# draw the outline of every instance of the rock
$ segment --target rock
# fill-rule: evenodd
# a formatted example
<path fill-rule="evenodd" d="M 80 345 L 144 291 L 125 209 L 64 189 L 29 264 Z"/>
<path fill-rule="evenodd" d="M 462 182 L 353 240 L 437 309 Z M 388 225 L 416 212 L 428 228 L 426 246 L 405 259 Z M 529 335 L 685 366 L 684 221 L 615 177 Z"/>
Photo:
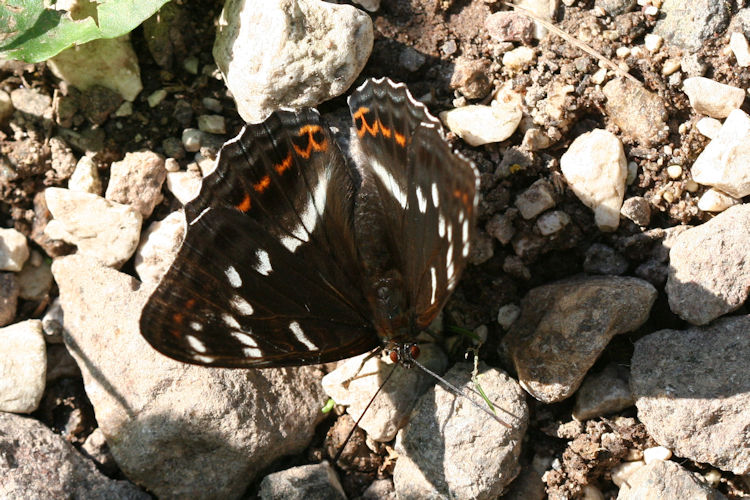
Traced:
<path fill-rule="evenodd" d="M 512 71 L 518 72 L 535 60 L 536 55 L 534 49 L 524 46 L 520 46 L 503 54 L 502 65 Z"/>
<path fill-rule="evenodd" d="M 123 36 L 118 38 L 94 40 L 81 45 L 77 45 L 65 50 L 47 61 L 47 65 L 56 76 L 83 91 L 95 85 L 100 85 L 120 94 L 126 101 L 134 101 L 142 89 L 138 60 L 127 36 Z"/>
<path fill-rule="evenodd" d="M 46 227 L 45 234 L 54 239 L 61 239 L 77 246 L 79 254 L 95 257 L 108 266 L 119 267 L 131 257 L 137 248 L 140 233 L 142 218 L 141 214 L 130 206 L 112 202 L 93 194 L 77 192 L 59 188 L 46 188 L 45 195 L 48 207 L 54 218 Z"/>
<path fill-rule="evenodd" d="M 56 344 L 47 345 L 47 369 L 45 379 L 47 385 L 62 378 L 72 378 L 81 379 L 81 373 L 74 359 L 70 354 L 66 347 L 60 343 Z"/>
<path fill-rule="evenodd" d="M 637 461 L 623 462 L 612 468 L 611 473 L 612 482 L 620 488 L 627 484 L 633 474 L 638 470 L 645 466 L 645 462 L 642 460 L 635 460 Z"/>
<path fill-rule="evenodd" d="M 115 91 L 103 86 L 95 84 L 87 88 L 80 96 L 78 101 L 80 110 L 90 122 L 97 125 L 101 125 L 108 119 L 109 115 L 117 110 L 123 102 L 123 98 Z"/>
<path fill-rule="evenodd" d="M 18 273 L 19 297 L 25 300 L 40 301 L 47 297 L 51 287 L 53 279 L 50 268 L 50 263 L 37 251 L 33 250 L 30 257 L 26 262 L 22 270 Z"/>
<path fill-rule="evenodd" d="M 15 273 L 4 272 L 0 272 L 0 327 L 7 325 L 12 322 L 16 314 L 17 304 L 20 291 L 20 287 Z"/>
<path fill-rule="evenodd" d="M 467 259 L 468 262 L 473 265 L 480 265 L 490 260 L 494 255 L 494 249 L 493 238 L 485 232 L 480 229 L 475 232 L 472 238 L 470 253 Z"/>
<path fill-rule="evenodd" d="M 493 215 L 487 223 L 485 229 L 487 233 L 494 237 L 504 245 L 509 244 L 515 233 L 515 229 L 513 222 L 519 211 L 515 209 L 509 209 L 504 212 L 505 213 Z"/>
<path fill-rule="evenodd" d="M 537 219 L 536 226 L 542 236 L 550 236 L 559 232 L 560 231 L 571 222 L 570 217 L 565 212 L 558 210 L 544 213 Z"/>
<path fill-rule="evenodd" d="M 163 156 L 149 151 L 127 153 L 122 161 L 112 163 L 110 180 L 106 191 L 105 198 L 111 201 L 129 205 L 136 209 L 145 218 L 150 216 L 155 206 L 162 201 L 161 188 L 167 175 Z"/>
<path fill-rule="evenodd" d="M 522 116 L 520 95 L 511 91 L 500 91 L 490 105 L 471 105 L 465 106 L 440 113 L 440 118 L 448 129 L 460 137 L 470 145 L 477 146 L 490 143 L 501 142 L 509 138 L 515 131 L 520 123 Z"/>
<path fill-rule="evenodd" d="M 346 500 L 346 496 L 335 472 L 327 461 L 321 463 L 299 466 L 278 472 L 270 474 L 261 481 L 258 497 L 262 500 L 288 499 L 295 500 L 317 499 L 322 500 Z"/>
<path fill-rule="evenodd" d="M 729 46 L 735 57 L 738 67 L 746 67 L 750 66 L 750 46 L 744 34 L 737 32 L 731 34 Z"/>
<path fill-rule="evenodd" d="M 37 90 L 25 88 L 17 88 L 10 92 L 11 102 L 16 111 L 31 120 L 40 122 L 51 121 L 53 115 L 52 100 L 49 96 L 39 93 Z"/>
<path fill-rule="evenodd" d="M 693 179 L 698 183 L 712 186 L 736 198 L 741 198 L 750 194 L 750 149 L 746 146 L 750 140 L 750 116 L 740 110 L 735 110 L 727 118 L 716 137 L 708 144 L 695 161 L 691 170 Z"/>
<path fill-rule="evenodd" d="M 358 424 L 374 441 L 385 442 L 392 440 L 399 429 L 405 425 L 418 399 L 435 381 L 431 376 L 419 369 L 408 369 L 398 364 L 395 369 L 399 370 L 383 388 Z M 347 413 L 356 421 L 362 415 L 363 411 L 388 374 L 394 367 L 389 358 L 372 357 L 358 370 L 368 354 L 364 354 L 345 361 L 324 377 L 322 383 L 324 391 L 338 404 L 347 406 Z M 433 344 L 421 345 L 420 363 L 439 374 L 443 373 L 447 367 L 447 357 Z"/>
<path fill-rule="evenodd" d="M 200 130 L 192 128 L 188 128 L 184 130 L 181 137 L 183 146 L 187 152 L 197 152 L 200 150 L 202 137 L 202 133 Z"/>
<path fill-rule="evenodd" d="M 202 179 L 200 171 L 196 170 L 181 171 L 175 172 L 168 172 L 166 181 L 168 190 L 172 193 L 177 200 L 184 205 L 195 198 L 199 194 L 202 183 Z"/>
<path fill-rule="evenodd" d="M 42 319 L 42 327 L 46 342 L 52 344 L 58 344 L 63 343 L 62 337 L 64 329 L 63 325 L 64 323 L 63 312 L 59 301 L 59 297 L 56 297 L 49 306 Z"/>
<path fill-rule="evenodd" d="M 73 173 L 77 162 L 75 157 L 71 150 L 62 138 L 56 136 L 51 138 L 50 137 L 51 165 L 56 178 L 61 182 L 69 178 Z"/>
<path fill-rule="evenodd" d="M 603 231 L 615 231 L 619 224 L 619 213 L 623 201 L 627 171 L 627 163 L 622 145 L 618 138 L 606 130 L 597 129 L 577 137 L 560 159 L 560 167 L 571 189 L 582 202 L 594 211 L 596 225 Z"/>
<path fill-rule="evenodd" d="M 220 115 L 198 115 L 198 122 L 199 130 L 203 132 L 217 134 L 226 134 L 226 125 L 224 117 Z"/>
<path fill-rule="evenodd" d="M 650 498 L 657 498 L 661 500 L 681 500 L 685 499 L 698 500 L 726 500 L 725 496 L 700 480 L 695 475 L 674 462 L 666 461 L 657 461 L 652 464 L 644 466 L 633 472 L 622 486 L 616 500 L 638 500 Z"/>
<path fill-rule="evenodd" d="M 722 124 L 720 121 L 714 118 L 707 117 L 703 117 L 696 122 L 696 128 L 698 132 L 707 137 L 713 139 L 717 136 L 721 128 Z"/>
<path fill-rule="evenodd" d="M 626 369 L 619 367 L 615 364 L 610 364 L 600 373 L 587 376 L 584 380 L 576 394 L 576 401 L 572 416 L 577 420 L 582 421 L 621 411 L 633 405 L 634 401 L 631 395 L 628 383 L 628 374 Z"/>
<path fill-rule="evenodd" d="M 182 244 L 186 227 L 184 211 L 174 211 L 162 220 L 153 222 L 144 232 L 134 258 L 134 266 L 137 274 L 144 284 L 157 284 L 161 278 L 168 270 Z"/>
<path fill-rule="evenodd" d="M 662 14 L 656 24 L 654 32 L 663 37 L 670 43 L 691 52 L 696 52 L 702 47 L 703 43 L 717 33 L 723 33 L 729 21 L 730 15 L 727 5 L 710 0 L 695 0 L 687 3 L 681 0 L 665 0 L 662 4 L 660 10 Z"/>
<path fill-rule="evenodd" d="M 5 125 L 12 115 L 15 109 L 13 106 L 11 98 L 9 94 L 4 91 L 0 91 L 0 124 Z"/>
<path fill-rule="evenodd" d="M 421 398 L 408 425 L 397 435 L 396 450 L 400 455 L 392 474 L 397 498 L 459 498 L 496 499 L 520 471 L 519 459 L 522 441 L 528 422 L 528 410 L 522 390 L 515 381 L 504 373 L 480 363 L 478 380 L 490 400 L 497 402 L 497 415 L 511 427 L 504 426 L 465 400 L 437 385 Z M 465 393 L 474 386 L 471 380 L 472 364 L 458 363 L 444 377 Z M 476 403 L 486 408 L 486 403 L 476 396 Z"/>
<path fill-rule="evenodd" d="M 650 224 L 651 211 L 649 202 L 645 198 L 638 196 L 634 196 L 624 200 L 620 213 L 623 216 L 629 219 L 641 227 L 646 227 Z"/>
<path fill-rule="evenodd" d="M 507 304 L 499 308 L 498 313 L 497 320 L 500 325 L 504 330 L 508 330 L 513 324 L 521 314 L 521 310 L 519 306 L 515 304 Z"/>
<path fill-rule="evenodd" d="M 46 357 L 45 343 L 42 335 L 41 324 L 40 320 L 27 320 L 0 329 L 0 412 L 30 413 L 37 409 L 45 389 Z"/>
<path fill-rule="evenodd" d="M 700 210 L 711 212 L 721 212 L 733 206 L 741 204 L 741 200 L 732 197 L 716 189 L 712 188 L 704 193 L 699 200 L 697 205 Z"/>
<path fill-rule="evenodd" d="M 184 7 L 173 2 L 166 2 L 158 12 L 143 22 L 143 37 L 147 43 L 149 52 L 159 66 L 169 71 L 173 71 L 174 58 L 176 53 L 179 60 L 183 61 L 187 52 L 188 54 L 186 39 L 191 30 Z"/>
<path fill-rule="evenodd" d="M 259 123 L 274 110 L 283 107 L 315 106 L 326 100 L 344 93 L 352 84 L 366 63 L 373 46 L 373 27 L 369 16 L 351 5 L 339 5 L 311 0 L 233 0 L 225 3 L 220 19 L 213 51 L 214 58 L 237 104 L 238 112 L 246 122 Z"/>
<path fill-rule="evenodd" d="M 501 42 L 519 42 L 525 44 L 530 44 L 533 38 L 534 24 L 530 17 L 519 12 L 511 11 L 501 11 L 489 15 L 485 20 L 484 26 L 491 38 L 496 41 Z"/>
<path fill-rule="evenodd" d="M 750 420 L 750 373 L 747 369 L 747 361 L 750 357 L 750 315 L 720 319 L 708 327 L 694 327 L 685 331 L 671 330 L 660 330 L 637 341 L 632 360 L 630 385 L 638 410 L 638 417 L 656 442 L 674 451 L 676 455 L 741 475 L 750 474 L 750 444 L 747 439 L 747 427 Z"/>
<path fill-rule="evenodd" d="M 593 243 L 586 251 L 583 267 L 585 272 L 591 274 L 614 275 L 620 275 L 624 274 L 628 267 L 628 262 L 622 255 L 612 248 L 606 245 L 598 243 Z"/>
<path fill-rule="evenodd" d="M 99 425 L 118 464 L 127 477 L 149 489 L 156 497 L 187 497 L 199 492 L 203 498 L 237 498 L 260 472 L 281 456 L 297 453 L 307 447 L 321 418 L 320 407 L 324 398 L 319 383 L 322 373 L 316 367 L 252 370 L 214 369 L 180 363 L 161 355 L 150 346 L 139 333 L 138 319 L 150 292 L 131 277 L 100 265 L 94 259 L 82 256 L 70 256 L 55 260 L 53 269 L 65 315 L 66 342 L 82 371 L 86 392 L 94 407 Z"/>
<path fill-rule="evenodd" d="M 403 48 L 399 54 L 399 65 L 408 71 L 412 72 L 416 72 L 423 66 L 426 61 L 426 56 L 408 45 L 403 47 Z"/>
<path fill-rule="evenodd" d="M 672 453 L 669 449 L 662 446 L 656 446 L 643 450 L 643 459 L 646 465 L 648 465 L 658 460 L 664 461 L 668 460 L 672 457 Z"/>
<path fill-rule="evenodd" d="M 521 301 L 522 313 L 504 340 L 511 354 L 522 386 L 535 398 L 547 404 L 568 398 L 578 388 L 588 370 L 614 335 L 635 330 L 646 321 L 657 294 L 653 286 L 642 280 L 629 277 L 594 276 L 572 279 L 549 284 L 532 289 Z"/>
<path fill-rule="evenodd" d="M 377 479 L 370 484 L 370 485 L 363 493 L 360 500 L 397 500 L 392 480 L 388 479 Z"/>
<path fill-rule="evenodd" d="M 0 413 L 0 427 L 3 431 L 0 435 L 0 449 L 5 450 L 0 461 L 0 474 L 3 478 L 2 493 L 5 498 L 77 498 L 95 500 L 147 500 L 152 497 L 126 481 L 110 479 L 96 469 L 95 465 L 83 457 L 65 439 L 34 419 L 6 413 Z"/>
<path fill-rule="evenodd" d="M 739 205 L 722 212 L 713 219 L 681 234 L 670 251 L 670 266 L 666 290 L 671 310 L 692 324 L 703 325 L 742 306 L 750 294 L 750 261 L 746 258 L 750 253 L 750 205 Z"/>
<path fill-rule="evenodd" d="M 723 84 L 707 78 L 701 77 L 686 78 L 683 84 L 683 89 L 690 101 L 691 107 L 697 112 L 706 115 L 710 117 L 719 119 L 727 117 L 735 110 L 739 109 L 743 102 L 745 97 L 745 93 L 743 89 Z"/>
<path fill-rule="evenodd" d="M 5 271 L 20 271 L 29 256 L 29 250 L 27 241 L 25 236 L 17 230 L 10 228 L 0 228 L 0 270 Z"/>
<path fill-rule="evenodd" d="M 85 192 L 101 196 L 103 189 L 101 181 L 99 177 L 98 170 L 92 159 L 88 156 L 82 156 L 77 163 L 73 172 L 68 182 L 68 188 L 72 191 Z"/>
<path fill-rule="evenodd" d="M 667 136 L 669 130 L 666 122 L 668 115 L 663 99 L 658 95 L 648 91 L 643 86 L 625 78 L 618 78 L 610 81 L 601 89 L 607 99 L 605 106 L 607 113 L 621 130 L 636 141 L 647 147 L 663 141 Z"/>
<path fill-rule="evenodd" d="M 609 15 L 613 17 L 620 15 L 633 10 L 636 5 L 636 0 L 595 0 L 594 5 L 601 8 Z"/>
<path fill-rule="evenodd" d="M 492 88 L 492 85 L 488 75 L 490 64 L 488 60 L 479 60 L 460 57 L 455 61 L 453 72 L 450 83 L 451 88 L 459 91 L 468 99 L 480 99 L 486 97 Z"/>
<path fill-rule="evenodd" d="M 99 469 L 109 474 L 115 473 L 117 469 L 117 465 L 109 450 L 104 434 L 100 428 L 96 428 L 86 439 L 81 448 L 82 453 L 83 453 L 96 463 Z"/>
<path fill-rule="evenodd" d="M 528 188 L 520 194 L 519 194 L 514 203 L 523 218 L 527 220 L 531 219 L 548 209 L 554 207 L 556 203 L 554 195 L 554 189 L 552 185 L 544 179 L 538 179 Z"/>

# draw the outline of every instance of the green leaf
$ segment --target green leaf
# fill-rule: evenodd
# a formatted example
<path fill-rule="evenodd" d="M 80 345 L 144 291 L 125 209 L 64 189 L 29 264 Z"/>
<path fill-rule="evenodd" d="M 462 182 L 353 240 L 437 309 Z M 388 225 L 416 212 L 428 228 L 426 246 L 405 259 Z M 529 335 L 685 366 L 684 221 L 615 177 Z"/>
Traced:
<path fill-rule="evenodd" d="M 71 19 L 68 13 L 44 7 L 43 0 L 8 0 L 0 4 L 0 55 L 5 58 L 20 59 L 29 62 L 39 62 L 50 58 L 69 47 L 102 38 L 113 38 L 128 33 L 157 11 L 169 0 L 104 0 L 101 4 L 96 4 L 98 25 L 92 16 L 77 20 Z"/>
<path fill-rule="evenodd" d="M 495 407 L 494 406 L 483 390 L 476 377 L 473 377 L 473 381 L 477 391 L 484 400 L 492 412 L 496 415 Z"/>
<path fill-rule="evenodd" d="M 477 342 L 481 340 L 477 334 L 472 331 L 458 326 L 452 325 L 448 325 L 447 328 L 451 332 L 459 334 L 469 338 Z"/>
<path fill-rule="evenodd" d="M 329 398 L 325 405 L 324 406 L 321 410 L 321 412 L 325 414 L 330 412 L 334 407 L 336 403 L 335 402 L 332 398 Z"/>

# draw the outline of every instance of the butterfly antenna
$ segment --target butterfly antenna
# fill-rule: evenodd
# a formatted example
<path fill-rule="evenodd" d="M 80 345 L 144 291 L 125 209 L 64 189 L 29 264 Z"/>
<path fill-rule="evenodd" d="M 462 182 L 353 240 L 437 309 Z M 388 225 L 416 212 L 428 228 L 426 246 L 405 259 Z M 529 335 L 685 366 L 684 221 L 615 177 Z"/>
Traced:
<path fill-rule="evenodd" d="M 462 391 L 442 377 L 414 359 L 413 358 L 408 361 L 414 364 L 433 377 L 437 380 L 447 389 L 455 395 L 465 398 L 475 407 L 489 415 L 499 423 L 507 428 L 511 428 L 511 425 L 510 425 L 498 417 L 494 412 L 479 404 L 469 397 Z M 472 392 L 479 394 L 471 389 L 468 389 Z M 513 415 L 506 411 L 509 415 L 513 416 Z"/>
<path fill-rule="evenodd" d="M 337 452 L 332 463 L 336 464 L 341 455 L 356 429 L 366 413 L 380 392 L 394 373 L 398 365 L 394 364 L 393 368 L 386 377 L 385 379 L 374 394 L 347 435 L 344 442 Z"/>

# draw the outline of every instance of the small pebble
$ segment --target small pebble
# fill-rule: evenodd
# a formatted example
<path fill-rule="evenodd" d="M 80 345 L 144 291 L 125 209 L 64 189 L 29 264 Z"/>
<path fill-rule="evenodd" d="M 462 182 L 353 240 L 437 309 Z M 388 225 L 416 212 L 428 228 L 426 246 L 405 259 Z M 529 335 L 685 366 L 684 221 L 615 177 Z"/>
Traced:
<path fill-rule="evenodd" d="M 738 66 L 742 67 L 746 67 L 750 66 L 750 47 L 746 38 L 742 33 L 736 32 L 731 35 L 729 46 L 735 57 Z"/>
<path fill-rule="evenodd" d="M 497 321 L 504 330 L 510 329 L 510 328 L 520 315 L 521 311 L 521 307 L 516 304 L 511 303 L 500 307 L 498 312 Z"/>
<path fill-rule="evenodd" d="M 689 179 L 685 184 L 685 190 L 691 193 L 693 193 L 697 192 L 699 188 L 699 184 L 692 179 Z"/>
<path fill-rule="evenodd" d="M 199 63 L 198 59 L 194 56 L 188 56 L 183 62 L 183 68 L 189 73 L 194 75 L 198 75 Z"/>
<path fill-rule="evenodd" d="M 458 48 L 455 40 L 448 40 L 442 45 L 441 49 L 444 54 L 448 56 L 455 54 L 457 52 Z"/>
<path fill-rule="evenodd" d="M 204 97 L 202 101 L 203 106 L 208 110 L 215 113 L 220 113 L 222 110 L 222 106 L 220 101 L 214 98 L 208 97 Z"/>
<path fill-rule="evenodd" d="M 650 205 L 648 201 L 644 198 L 639 196 L 635 196 L 624 200 L 620 213 L 625 217 L 629 219 L 639 226 L 644 227 L 648 226 L 651 214 Z"/>
<path fill-rule="evenodd" d="M 740 108 L 745 98 L 745 92 L 743 89 L 728 85 L 723 84 L 703 77 L 693 77 L 685 80 L 683 84 L 683 90 L 687 95 L 694 110 L 699 113 L 715 118 L 725 118 L 734 110 Z"/>
<path fill-rule="evenodd" d="M 518 196 L 515 201 L 515 205 L 519 210 L 522 217 L 527 220 L 531 219 L 545 211 L 555 206 L 554 190 L 551 184 L 543 179 L 538 179 L 527 189 Z"/>
<path fill-rule="evenodd" d="M 600 85 L 606 80 L 607 74 L 607 69 L 605 68 L 601 68 L 595 72 L 591 77 L 591 82 L 596 85 Z"/>
<path fill-rule="evenodd" d="M 696 127 L 697 131 L 706 137 L 713 139 L 717 136 L 722 125 L 720 121 L 714 118 L 707 117 L 703 117 L 696 123 Z"/>
<path fill-rule="evenodd" d="M 184 149 L 188 152 L 196 152 L 200 150 L 201 144 L 202 134 L 200 130 L 192 128 L 188 128 L 183 131 L 182 136 L 182 142 Z"/>
<path fill-rule="evenodd" d="M 700 210 L 708 212 L 721 212 L 735 205 L 741 204 L 742 201 L 732 197 L 716 189 L 711 188 L 704 193 L 699 200 L 697 205 Z"/>
<path fill-rule="evenodd" d="M 681 66 L 680 60 L 676 59 L 669 59 L 664 62 L 662 68 L 662 74 L 665 76 L 669 76 L 680 70 Z"/>
<path fill-rule="evenodd" d="M 632 474 L 646 465 L 644 461 L 635 461 L 631 462 L 624 462 L 611 469 L 611 476 L 612 482 L 619 487 L 626 483 Z"/>
<path fill-rule="evenodd" d="M 5 229 L 0 227 L 0 271 L 20 271 L 29 256 L 29 250 L 27 241 L 25 236 L 17 230 L 11 228 Z"/>
<path fill-rule="evenodd" d="M 678 165 L 671 165 L 667 167 L 667 173 L 669 177 L 673 179 L 677 179 L 681 177 L 682 173 L 682 167 Z"/>
<path fill-rule="evenodd" d="M 631 53 L 631 49 L 628 47 L 622 46 L 617 48 L 615 52 L 617 57 L 621 58 L 625 58 L 629 56 Z"/>
<path fill-rule="evenodd" d="M 7 92 L 0 90 L 0 123 L 3 123 L 7 121 L 13 113 L 14 109 L 10 95 Z"/>
<path fill-rule="evenodd" d="M 525 46 L 521 46 L 504 54 L 502 60 L 503 66 L 515 70 L 519 70 L 534 61 L 535 57 L 535 53 L 533 49 Z"/>
<path fill-rule="evenodd" d="M 713 469 L 706 472 L 703 477 L 713 488 L 719 485 L 721 481 L 721 474 L 717 469 Z"/>
<path fill-rule="evenodd" d="M 165 161 L 165 169 L 169 172 L 176 172 L 180 170 L 180 166 L 178 161 L 176 159 L 172 158 L 166 158 Z"/>
<path fill-rule="evenodd" d="M 657 460 L 665 461 L 670 459 L 672 455 L 672 451 L 662 446 L 657 446 L 643 450 L 643 458 L 646 465 L 647 465 Z"/>
<path fill-rule="evenodd" d="M 147 97 L 147 101 L 149 105 L 149 107 L 153 108 L 160 104 L 166 97 L 168 95 L 166 90 L 160 89 L 155 91 Z"/>
<path fill-rule="evenodd" d="M 655 34 L 646 34 L 644 38 L 644 45 L 646 49 L 650 52 L 657 52 L 661 47 L 664 39 L 660 36 Z"/>
<path fill-rule="evenodd" d="M 225 118 L 220 115 L 200 115 L 198 118 L 198 128 L 203 132 L 222 135 L 222 134 L 226 134 L 226 127 Z"/>
<path fill-rule="evenodd" d="M 557 233 L 570 223 L 570 217 L 564 212 L 557 210 L 556 211 L 552 211 L 542 214 L 537 220 L 536 225 L 541 235 L 548 236 Z"/>
<path fill-rule="evenodd" d="M 132 102 L 128 101 L 124 101 L 117 109 L 114 114 L 115 117 L 124 117 L 131 116 L 133 112 Z"/>

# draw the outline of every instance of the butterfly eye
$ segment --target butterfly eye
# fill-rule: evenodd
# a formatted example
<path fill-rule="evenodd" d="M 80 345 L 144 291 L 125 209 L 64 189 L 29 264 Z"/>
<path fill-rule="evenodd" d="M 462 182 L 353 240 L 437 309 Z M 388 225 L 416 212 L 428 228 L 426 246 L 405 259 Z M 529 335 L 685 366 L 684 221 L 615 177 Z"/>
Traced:
<path fill-rule="evenodd" d="M 418 345 L 411 345 L 409 349 L 409 354 L 412 359 L 415 359 L 419 357 L 420 353 L 420 349 Z"/>
<path fill-rule="evenodd" d="M 398 363 L 399 359 L 398 351 L 394 349 L 394 350 L 391 351 L 389 355 L 390 358 L 393 363 Z"/>

